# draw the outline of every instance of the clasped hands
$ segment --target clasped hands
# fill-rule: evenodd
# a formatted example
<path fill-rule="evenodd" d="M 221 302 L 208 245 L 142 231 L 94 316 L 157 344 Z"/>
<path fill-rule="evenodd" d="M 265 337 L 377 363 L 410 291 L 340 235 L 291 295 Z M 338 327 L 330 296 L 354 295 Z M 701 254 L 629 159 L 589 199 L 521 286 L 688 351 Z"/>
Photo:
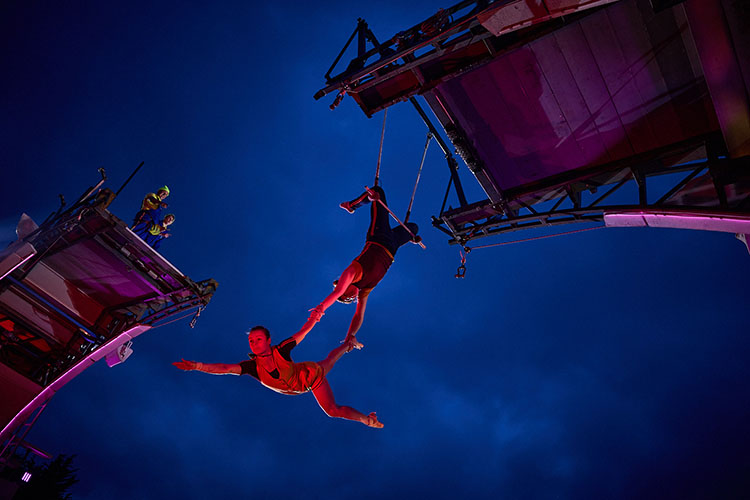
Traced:
<path fill-rule="evenodd" d="M 321 318 L 323 317 L 325 313 L 324 310 L 321 305 L 319 305 L 314 308 L 310 309 L 310 315 L 308 319 L 309 320 L 313 320 L 316 322 L 320 322 Z"/>

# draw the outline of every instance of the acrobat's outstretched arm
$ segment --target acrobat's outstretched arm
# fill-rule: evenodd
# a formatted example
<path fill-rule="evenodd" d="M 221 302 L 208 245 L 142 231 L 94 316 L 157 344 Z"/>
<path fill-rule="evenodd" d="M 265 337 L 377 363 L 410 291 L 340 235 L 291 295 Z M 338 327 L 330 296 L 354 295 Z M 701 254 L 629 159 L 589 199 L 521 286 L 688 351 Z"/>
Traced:
<path fill-rule="evenodd" d="M 206 373 L 217 375 L 231 374 L 236 375 L 241 375 L 241 366 L 237 364 L 209 363 L 204 363 L 185 360 L 171 363 L 178 368 L 185 371 L 200 371 Z"/>
<path fill-rule="evenodd" d="M 356 309 L 350 324 L 345 341 L 353 342 L 353 347 L 360 349 L 364 346 L 356 340 L 355 337 L 358 331 L 361 327 L 363 323 L 364 317 L 369 291 L 364 293 L 360 293 L 357 300 Z"/>
<path fill-rule="evenodd" d="M 297 345 L 300 343 L 313 328 L 318 321 L 319 323 L 321 315 L 317 315 L 313 313 L 308 319 L 301 329 L 291 337 L 296 341 Z"/>
<path fill-rule="evenodd" d="M 358 262 L 354 261 L 343 271 L 332 293 L 329 294 L 320 305 L 314 308 L 322 313 L 328 308 L 340 297 L 344 294 L 347 289 L 361 273 L 361 267 Z"/>

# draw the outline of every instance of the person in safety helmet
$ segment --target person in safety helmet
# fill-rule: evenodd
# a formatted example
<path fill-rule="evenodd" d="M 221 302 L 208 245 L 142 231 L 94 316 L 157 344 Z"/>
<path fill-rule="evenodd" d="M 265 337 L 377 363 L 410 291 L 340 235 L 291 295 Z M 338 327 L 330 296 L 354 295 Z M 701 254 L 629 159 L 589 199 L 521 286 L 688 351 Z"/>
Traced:
<path fill-rule="evenodd" d="M 139 236 L 148 244 L 155 249 L 159 248 L 163 239 L 171 237 L 171 232 L 168 232 L 168 228 L 175 220 L 174 214 L 167 214 L 160 222 L 149 222 L 146 228 L 140 232 Z M 156 210 L 150 212 L 156 214 L 161 210 L 160 209 L 156 209 Z"/>
<path fill-rule="evenodd" d="M 133 228 L 144 220 L 148 216 L 148 212 L 164 208 L 168 206 L 163 200 L 169 196 L 170 192 L 168 186 L 164 185 L 155 192 L 157 193 L 148 193 L 144 198 L 140 209 L 136 215 L 132 226 Z"/>

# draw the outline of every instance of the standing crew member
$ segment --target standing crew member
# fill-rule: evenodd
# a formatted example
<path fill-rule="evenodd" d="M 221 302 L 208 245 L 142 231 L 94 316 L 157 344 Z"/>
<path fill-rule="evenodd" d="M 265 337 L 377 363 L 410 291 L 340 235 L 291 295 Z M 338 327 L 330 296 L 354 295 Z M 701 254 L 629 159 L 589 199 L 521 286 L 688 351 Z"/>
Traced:
<path fill-rule="evenodd" d="M 150 211 L 151 211 L 163 208 L 167 208 L 168 204 L 163 201 L 170 193 L 169 187 L 165 185 L 156 191 L 156 193 L 149 193 L 145 196 L 140 209 L 136 215 L 132 227 L 133 227 L 142 222 L 148 213 Z"/>
<path fill-rule="evenodd" d="M 169 238 L 172 234 L 168 231 L 168 227 L 176 220 L 174 214 L 167 214 L 161 221 L 157 220 L 161 213 L 161 208 L 153 210 L 147 212 L 143 220 L 133 228 L 133 231 L 154 249 L 159 249 L 162 239 Z"/>

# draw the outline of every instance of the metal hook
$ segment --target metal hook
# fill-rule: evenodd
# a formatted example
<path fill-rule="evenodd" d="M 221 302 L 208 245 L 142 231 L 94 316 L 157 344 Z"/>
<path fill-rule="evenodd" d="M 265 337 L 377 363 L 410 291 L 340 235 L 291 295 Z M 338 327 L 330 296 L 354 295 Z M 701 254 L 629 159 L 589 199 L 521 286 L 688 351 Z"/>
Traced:
<path fill-rule="evenodd" d="M 457 269 L 457 272 L 455 276 L 456 278 L 461 279 L 465 277 L 466 269 L 465 265 L 461 264 Z"/>
<path fill-rule="evenodd" d="M 333 111 L 341 102 L 345 96 L 347 92 L 348 88 L 348 86 L 343 86 L 345 87 L 342 87 L 332 103 L 329 107 Z"/>
<path fill-rule="evenodd" d="M 200 306 L 197 310 L 196 314 L 194 316 L 191 321 L 189 325 L 191 329 L 195 327 L 197 320 L 205 306 Z"/>
<path fill-rule="evenodd" d="M 461 279 L 465 277 L 466 269 L 465 262 L 466 264 L 466 256 L 460 249 L 459 251 L 461 259 L 461 264 L 457 267 L 457 272 L 454 278 Z M 467 249 L 467 255 L 470 250 Z"/>

